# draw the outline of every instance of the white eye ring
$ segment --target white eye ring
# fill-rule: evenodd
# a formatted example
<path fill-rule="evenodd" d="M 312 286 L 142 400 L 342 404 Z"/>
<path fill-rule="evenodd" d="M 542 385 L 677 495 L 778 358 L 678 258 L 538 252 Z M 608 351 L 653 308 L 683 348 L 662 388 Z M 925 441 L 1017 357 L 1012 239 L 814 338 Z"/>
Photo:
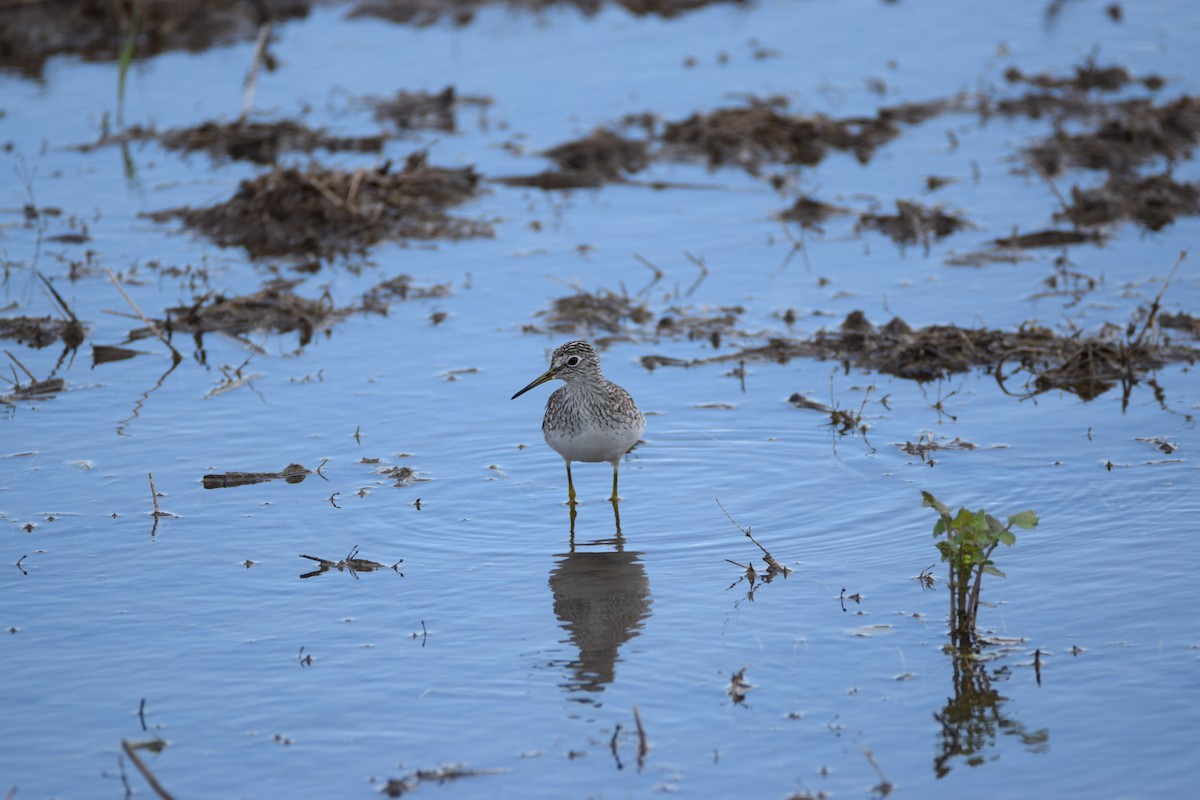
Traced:
<path fill-rule="evenodd" d="M 567 361 L 567 366 L 577 366 L 579 363 L 579 357 L 575 356 L 571 356 Z"/>

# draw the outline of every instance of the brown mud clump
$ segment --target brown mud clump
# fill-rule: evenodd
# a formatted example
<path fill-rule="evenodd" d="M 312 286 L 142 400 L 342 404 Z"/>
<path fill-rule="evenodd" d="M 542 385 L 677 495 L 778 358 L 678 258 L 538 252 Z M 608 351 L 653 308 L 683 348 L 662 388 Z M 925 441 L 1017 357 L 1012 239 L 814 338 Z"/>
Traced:
<path fill-rule="evenodd" d="M 192 333 L 199 339 L 204 333 L 220 332 L 232 335 L 242 335 L 259 330 L 269 330 L 279 334 L 299 330 L 301 347 L 311 340 L 314 332 L 328 326 L 337 312 L 327 300 L 311 300 L 295 294 L 292 290 L 299 281 L 279 281 L 249 295 L 227 298 L 220 294 L 208 293 L 189 305 L 168 309 L 165 326 L 168 331 Z"/>
<path fill-rule="evenodd" d="M 509 9 L 525 9 L 535 11 L 555 6 L 569 6 L 588 16 L 595 16 L 606 4 L 600 0 L 359 0 L 348 16 L 381 18 L 395 23 L 426 26 L 448 19 L 459 25 L 470 24 L 477 12 L 486 7 L 502 4 Z M 672 18 L 693 10 L 720 3 L 742 4 L 746 0 L 614 0 L 614 4 L 624 8 L 635 16 L 653 16 Z"/>
<path fill-rule="evenodd" d="M 438 93 L 397 91 L 390 99 L 367 98 L 365 102 L 372 107 L 375 119 L 380 122 L 389 123 L 400 131 L 421 130 L 436 130 L 450 133 L 457 130 L 456 112 L 460 106 L 471 105 L 486 108 L 491 102 L 489 98 L 458 95 L 453 86 L 448 86 Z"/>
<path fill-rule="evenodd" d="M 806 195 L 799 198 L 789 208 L 778 214 L 777 218 L 786 222 L 794 222 L 802 229 L 823 233 L 823 224 L 833 216 L 844 215 L 852 213 L 849 209 L 837 206 Z"/>
<path fill-rule="evenodd" d="M 84 330 L 78 321 L 73 319 L 63 320 L 50 317 L 39 317 L 20 316 L 16 317 L 0 317 L 0 339 L 10 339 L 27 346 L 37 349 L 43 348 L 62 340 L 67 347 L 75 349 L 84 340 Z"/>
<path fill-rule="evenodd" d="M 1177 217 L 1200 215 L 1200 184 L 1179 182 L 1165 174 L 1140 178 L 1113 177 L 1102 186 L 1090 189 L 1072 188 L 1071 202 L 1056 218 L 1082 227 L 1097 227 L 1128 219 L 1148 230 L 1157 231 L 1174 222 Z"/>
<path fill-rule="evenodd" d="M 1015 331 L 961 328 L 953 325 L 933 325 L 915 330 L 898 317 L 883 326 L 873 326 L 859 310 L 848 315 L 837 331 L 821 331 L 809 339 L 772 338 L 762 345 L 712 357 L 687 361 L 650 356 L 643 357 L 642 364 L 650 369 L 659 366 L 689 366 L 708 363 L 773 361 L 779 363 L 802 357 L 839 361 L 848 366 L 918 381 L 931 381 L 975 368 L 985 368 L 1007 393 L 1009 381 L 1020 372 L 1026 376 L 1023 397 L 1057 389 L 1071 392 L 1088 401 L 1120 384 L 1127 389 L 1149 371 L 1168 363 L 1193 362 L 1200 356 L 1200 348 L 1160 341 L 1145 335 L 1150 326 L 1147 322 L 1139 335 L 1120 339 L 1106 331 L 1090 336 L 1077 333 L 1065 336 L 1035 324 L 1025 324 Z"/>
<path fill-rule="evenodd" d="M 387 239 L 458 239 L 492 235 L 489 223 L 450 217 L 445 210 L 477 196 L 479 176 L 471 167 L 445 168 L 427 166 L 425 152 L 411 154 L 402 170 L 392 171 L 390 161 L 378 167 L 347 171 L 316 166 L 280 168 L 241 183 L 236 194 L 224 203 L 201 209 L 182 208 L 159 211 L 148 215 L 159 222 L 177 218 L 222 246 L 242 246 L 252 258 L 295 256 L 328 258 L 365 251 L 370 246 Z"/>
<path fill-rule="evenodd" d="M 868 212 L 861 215 L 858 225 L 859 230 L 867 229 L 879 231 L 900 245 L 921 244 L 928 251 L 932 240 L 944 238 L 970 225 L 963 216 L 944 210 L 941 206 L 927 207 L 914 201 L 898 199 L 896 203 L 897 214 L 889 215 Z"/>
<path fill-rule="evenodd" d="M 619 294 L 603 289 L 594 293 L 582 291 L 555 300 L 551 308 L 543 314 L 547 321 L 547 328 L 554 333 L 571 333 L 593 331 L 601 331 L 611 334 L 621 334 L 626 332 L 630 324 L 642 325 L 654 318 L 643 303 L 625 294 Z"/>
<path fill-rule="evenodd" d="M 203 151 L 215 159 L 243 160 L 263 164 L 274 164 L 282 154 L 290 152 L 310 153 L 319 148 L 328 151 L 381 152 L 384 141 L 384 136 L 341 137 L 328 135 L 324 130 L 310 128 L 296 121 L 252 122 L 238 120 L 233 122 L 207 121 L 196 126 L 157 132 L 151 128 L 135 126 L 119 134 L 79 148 L 84 151 L 100 146 L 125 141 L 156 140 L 165 148 L 189 153 Z"/>
<path fill-rule="evenodd" d="M 250 3 L 239 0 L 39 0 L 24 2 L 3 2 L 4 25 L 0 25 L 0 67 L 16 68 L 30 77 L 39 75 L 46 60 L 54 55 L 72 53 L 89 60 L 116 60 L 132 29 L 135 36 L 135 54 L 142 57 L 179 49 L 201 52 L 215 45 L 242 40 L 253 40 L 263 23 L 305 16 L 313 3 L 309 0 L 256 0 Z"/>
<path fill-rule="evenodd" d="M 272 481 L 281 479 L 290 484 L 299 483 L 313 473 L 299 464 L 293 463 L 278 472 L 242 472 L 210 473 L 203 476 L 202 485 L 204 489 L 230 488 Z"/>
<path fill-rule="evenodd" d="M 623 182 L 631 175 L 644 169 L 649 164 L 648 145 L 645 141 L 627 138 L 609 130 L 598 129 L 585 137 L 560 144 L 542 154 L 556 163 L 557 168 L 532 175 L 500 177 L 494 180 L 503 185 L 537 188 L 545 190 L 592 189 L 609 182 Z"/>
<path fill-rule="evenodd" d="M 699 157 L 705 159 L 711 168 L 734 164 L 757 176 L 765 162 L 809 166 L 819 164 L 831 150 L 853 153 L 859 163 L 868 163 L 878 148 L 901 134 L 899 123 L 915 124 L 962 106 L 963 97 L 926 103 L 915 103 L 880 109 L 875 116 L 836 119 L 822 114 L 803 116 L 788 114 L 777 101 L 755 101 L 743 106 L 718 109 L 708 113 L 697 113 L 684 120 L 667 124 L 661 137 L 668 154 L 680 157 Z"/>

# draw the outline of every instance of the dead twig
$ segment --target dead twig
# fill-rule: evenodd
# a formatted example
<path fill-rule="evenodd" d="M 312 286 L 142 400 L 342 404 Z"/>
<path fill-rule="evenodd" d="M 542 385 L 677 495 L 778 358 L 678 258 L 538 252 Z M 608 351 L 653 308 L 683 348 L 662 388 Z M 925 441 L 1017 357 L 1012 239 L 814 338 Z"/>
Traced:
<path fill-rule="evenodd" d="M 126 291 L 114 273 L 109 269 L 104 269 L 110 280 L 123 296 L 130 306 L 153 334 L 165 345 L 169 348 L 176 362 L 182 361 L 183 357 L 178 351 L 160 331 L 155 323 L 146 317 L 131 297 Z"/>
<path fill-rule="evenodd" d="M 639 740 L 637 761 L 639 772 L 644 766 L 645 760 L 649 750 L 646 734 L 641 720 L 638 707 L 634 704 L 633 712 Z"/>
<path fill-rule="evenodd" d="M 878 792 L 882 798 L 889 795 L 895 787 L 886 777 L 871 750 L 862 744 L 862 751 L 865 757 L 880 778 L 880 783 L 873 788 L 873 791 Z"/>
<path fill-rule="evenodd" d="M 1175 273 L 1183 262 L 1187 257 L 1189 251 L 1183 250 L 1167 277 L 1162 287 L 1152 303 L 1145 323 L 1141 331 L 1133 342 L 1134 347 L 1140 346 L 1145 335 L 1156 321 L 1161 305 L 1161 301 Z"/>
<path fill-rule="evenodd" d="M 5 349 L 5 353 L 34 383 L 38 382 L 36 378 L 30 370 L 15 356 L 9 350 Z"/>
<path fill-rule="evenodd" d="M 264 60 L 272 29 L 272 23 L 268 21 L 262 24 L 259 29 L 251 64 L 244 82 L 244 93 L 242 110 L 237 122 L 242 122 L 247 118 L 252 107 L 256 89 L 257 78 L 260 67 Z"/>
<path fill-rule="evenodd" d="M 785 576 L 793 570 L 779 563 L 770 553 L 770 552 L 753 537 L 749 528 L 744 528 L 738 523 L 734 519 L 718 500 L 715 501 L 727 518 L 748 538 L 761 550 L 764 555 L 764 559 L 767 564 L 770 571 L 775 571 L 782 572 Z"/>
<path fill-rule="evenodd" d="M 161 785 L 153 774 L 137 754 L 135 749 L 140 745 L 133 745 L 126 740 L 122 740 L 121 745 L 125 753 L 161 800 L 174 800 L 174 797 Z"/>

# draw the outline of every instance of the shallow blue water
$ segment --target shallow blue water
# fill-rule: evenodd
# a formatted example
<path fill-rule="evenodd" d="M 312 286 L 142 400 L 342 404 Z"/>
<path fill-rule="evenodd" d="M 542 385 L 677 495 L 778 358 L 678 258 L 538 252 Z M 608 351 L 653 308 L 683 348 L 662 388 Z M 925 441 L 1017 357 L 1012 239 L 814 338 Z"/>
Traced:
<path fill-rule="evenodd" d="M 922 251 L 834 222 L 797 255 L 773 216 L 789 201 L 738 171 L 659 163 L 645 177 L 721 188 L 659 191 L 628 185 L 562 196 L 498 186 L 457 213 L 499 219 L 495 239 L 371 250 L 369 262 L 327 268 L 298 290 L 345 304 L 379 281 L 406 272 L 419 284 L 451 283 L 452 294 L 341 320 L 300 349 L 296 334 L 253 334 L 252 385 L 209 396 L 251 353 L 232 338 L 206 336 L 207 367 L 190 356 L 176 368 L 154 339 L 135 344 L 148 355 L 90 368 L 85 347 L 60 371 L 68 389 L 53 399 L 5 408 L 0 423 L 0 555 L 24 567 L 0 570 L 0 685 L 0 776 L 23 797 L 120 795 L 120 741 L 162 736 L 170 746 L 145 760 L 175 796 L 366 796 L 382 781 L 451 762 L 499 772 L 448 782 L 437 791 L 452 796 L 785 796 L 799 790 L 868 797 L 880 781 L 863 748 L 905 795 L 1186 797 L 1193 787 L 1200 623 L 1191 612 L 1200 480 L 1194 460 L 1197 384 L 1189 366 L 1161 370 L 1162 403 L 1146 384 L 1087 402 L 1059 393 L 1018 401 L 977 373 L 926 387 L 812 361 L 748 365 L 744 388 L 726 365 L 644 371 L 641 355 L 711 356 L 704 341 L 616 342 L 603 353 L 607 375 L 630 389 L 649 418 L 645 439 L 621 468 L 621 538 L 616 540 L 606 465 L 576 465 L 580 505 L 572 543 L 561 459 L 542 444 L 539 426 L 547 386 L 511 402 L 563 337 L 521 331 L 570 288 L 641 291 L 652 278 L 634 251 L 666 273 L 643 293 L 650 310 L 742 304 L 745 329 L 783 332 L 782 311 L 795 309 L 797 337 L 863 309 L 871 319 L 1008 328 L 1029 320 L 1093 330 L 1153 300 L 1180 251 L 1194 246 L 1200 226 L 1188 218 L 1153 236 L 1125 227 L 1103 248 L 1073 248 L 1070 259 L 1099 285 L 1079 303 L 1041 294 L 1054 254 L 975 270 L 942 263 L 1012 229 L 1043 228 L 1058 205 L 1041 181 L 1010 174 L 1012 153 L 1048 126 L 946 116 L 906 130 L 865 166 L 841 154 L 802 174 L 803 188 L 856 208 L 913 196 L 963 209 L 978 227 Z M 799 109 L 846 115 L 998 83 L 1007 65 L 1064 72 L 1089 54 L 1169 78 L 1168 93 L 1196 92 L 1197 13 L 1186 2 L 1129 10 L 1119 26 L 1090 4 L 1071 5 L 1051 24 L 1037 5 L 988 4 L 947 25 L 958 6 L 768 2 L 745 8 L 709 8 L 669 21 L 602 13 L 484 11 L 471 26 L 412 29 L 342 18 L 335 7 L 277 29 L 280 70 L 263 77 L 256 107 L 350 134 L 376 130 L 346 98 L 444 86 L 493 98 L 485 128 L 461 111 L 461 133 L 390 142 L 391 158 L 428 143 L 433 164 L 474 164 L 487 176 L 542 170 L 534 152 L 646 108 L 670 120 L 737 101 L 732 93 L 787 93 Z M 113 268 L 149 315 L 193 298 L 192 283 L 153 266 L 206 268 L 209 288 L 240 294 L 258 289 L 269 268 L 137 215 L 143 211 L 223 200 L 254 168 L 131 145 L 137 179 L 128 181 L 119 149 L 77 154 L 114 106 L 115 66 L 52 60 L 43 85 L 2 76 L 3 200 L 4 305 L 27 315 L 53 313 L 30 267 L 46 272 L 89 327 L 89 343 L 116 344 L 138 323 L 100 268 Z M 1003 700 L 975 767 L 956 757 L 938 778 L 940 715 L 956 688 L 944 643 L 945 583 L 923 592 L 915 576 L 938 560 L 919 491 L 1002 515 L 1034 507 L 1043 523 L 998 557 L 1009 578 L 985 583 L 985 626 L 1019 642 L 987 670 Z M 199 54 L 168 54 L 134 65 L 124 118 L 169 127 L 238 113 L 248 43 Z M 32 193 L 36 203 L 87 222 L 87 245 L 41 244 L 18 212 Z M 206 491 L 199 481 L 208 472 L 275 470 L 323 463 L 321 478 Z M 868 436 L 836 436 L 820 415 L 786 403 L 793 392 L 865 412 Z M 751 590 L 737 565 L 761 557 L 715 501 L 794 572 Z M 314 575 L 301 553 L 337 561 L 352 550 L 398 570 Z M 1163 307 L 1195 313 L 1200 289 L 1193 257 L 1173 276 Z M 900 449 L 924 433 L 977 443 L 978 451 L 937 453 L 933 468 Z M 37 376 L 49 374 L 60 353 L 5 344 Z M 400 489 L 362 458 L 415 469 L 422 480 Z M 919 195 L 929 173 L 960 178 L 933 198 Z M 754 687 L 738 705 L 725 692 L 741 669 Z M 152 472 L 165 511 L 154 532 L 147 474 Z M 639 770 L 635 705 L 652 746 Z M 86 248 L 95 254 L 80 280 L 65 279 Z M 1163 437 L 1180 448 L 1169 456 L 1137 438 Z M 335 153 L 320 160 L 348 167 L 372 158 Z M 699 273 L 683 251 L 703 257 L 710 273 L 689 293 Z M 865 88 L 872 76 L 891 87 L 883 100 Z M 750 39 L 780 54 L 755 60 Z M 149 791 L 126 761 L 131 786 Z"/>

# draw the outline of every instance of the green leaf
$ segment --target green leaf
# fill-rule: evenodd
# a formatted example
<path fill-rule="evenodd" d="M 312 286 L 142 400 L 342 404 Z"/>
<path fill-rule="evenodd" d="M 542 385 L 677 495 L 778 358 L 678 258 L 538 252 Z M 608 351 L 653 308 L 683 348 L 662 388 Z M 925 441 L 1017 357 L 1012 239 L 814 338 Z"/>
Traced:
<path fill-rule="evenodd" d="M 927 507 L 931 507 L 938 511 L 939 514 L 948 515 L 949 513 L 949 509 L 946 505 L 939 501 L 929 492 L 922 490 L 923 506 Z"/>
<path fill-rule="evenodd" d="M 1007 530 L 1003 530 L 997 534 L 997 540 L 1007 546 L 1011 546 L 1015 544 L 1016 538 L 1014 534 Z"/>
<path fill-rule="evenodd" d="M 939 518 L 933 529 L 933 535 L 935 538 L 941 536 L 945 531 L 945 523 L 944 518 Z"/>
<path fill-rule="evenodd" d="M 1036 527 L 1039 522 L 1036 512 L 1032 510 L 1026 510 L 1009 517 L 1009 524 L 1024 529 L 1031 529 Z"/>
<path fill-rule="evenodd" d="M 995 534 L 1004 529 L 1004 525 L 996 518 L 990 514 L 986 514 L 985 517 L 987 529 L 990 533 Z"/>
<path fill-rule="evenodd" d="M 989 563 L 983 566 L 984 571 L 989 574 L 994 575 L 998 577 L 1004 578 L 1006 577 L 1005 573 L 998 568 L 993 565 Z"/>

